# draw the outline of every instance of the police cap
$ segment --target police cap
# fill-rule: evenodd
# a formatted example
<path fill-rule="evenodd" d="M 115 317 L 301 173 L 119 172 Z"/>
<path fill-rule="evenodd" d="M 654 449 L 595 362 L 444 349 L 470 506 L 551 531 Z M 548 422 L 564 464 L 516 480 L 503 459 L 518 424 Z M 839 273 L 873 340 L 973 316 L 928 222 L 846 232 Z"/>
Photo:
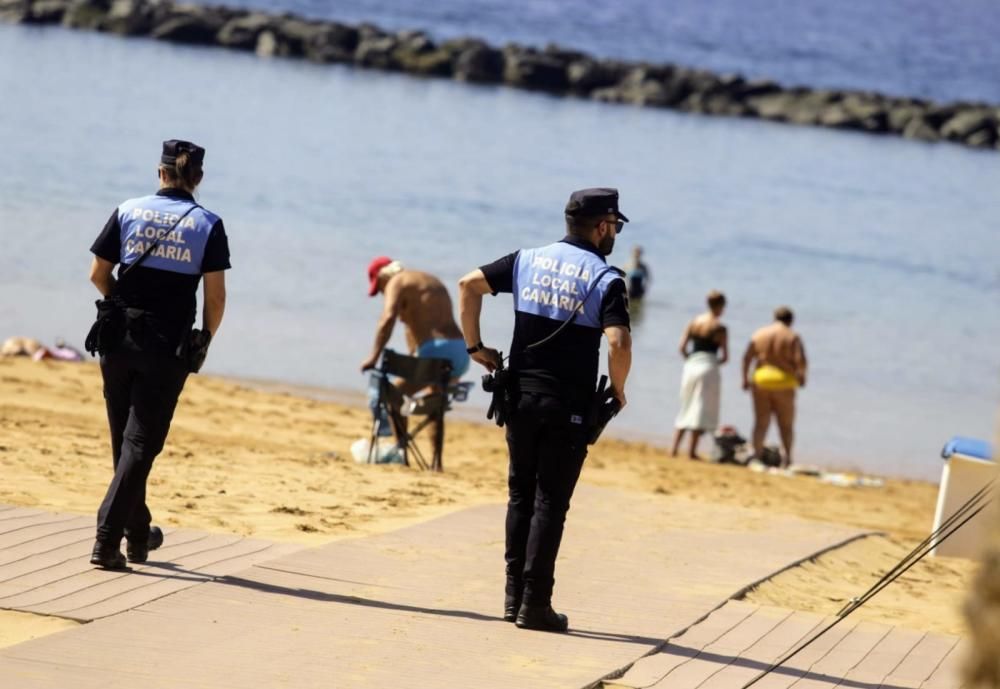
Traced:
<path fill-rule="evenodd" d="M 628 218 L 620 211 L 618 205 L 619 193 L 617 189 L 611 188 L 588 188 L 572 192 L 565 208 L 565 214 L 569 216 L 592 216 L 608 214 L 614 214 L 621 220 L 628 222 Z"/>
<path fill-rule="evenodd" d="M 203 163 L 205 153 L 205 149 L 189 141 L 171 139 L 163 142 L 161 158 L 161 164 L 173 166 L 175 164 L 177 156 L 182 153 L 187 153 L 191 162 L 197 167 L 201 167 Z"/>

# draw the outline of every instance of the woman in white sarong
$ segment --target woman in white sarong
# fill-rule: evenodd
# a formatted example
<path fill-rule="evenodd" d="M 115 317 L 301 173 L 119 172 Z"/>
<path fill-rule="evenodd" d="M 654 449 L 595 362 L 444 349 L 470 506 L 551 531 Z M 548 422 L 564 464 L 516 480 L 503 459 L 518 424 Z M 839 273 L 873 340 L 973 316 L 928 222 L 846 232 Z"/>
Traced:
<path fill-rule="evenodd" d="M 726 303 L 725 296 L 714 289 L 707 297 L 708 311 L 694 318 L 686 327 L 680 342 L 679 351 L 685 359 L 680 390 L 681 408 L 676 420 L 672 451 L 672 455 L 677 456 L 685 431 L 691 431 L 689 454 L 690 459 L 702 459 L 697 453 L 697 445 L 704 432 L 714 432 L 719 423 L 719 414 L 721 390 L 721 379 L 719 367 L 728 360 L 728 336 L 726 328 L 720 321 Z"/>

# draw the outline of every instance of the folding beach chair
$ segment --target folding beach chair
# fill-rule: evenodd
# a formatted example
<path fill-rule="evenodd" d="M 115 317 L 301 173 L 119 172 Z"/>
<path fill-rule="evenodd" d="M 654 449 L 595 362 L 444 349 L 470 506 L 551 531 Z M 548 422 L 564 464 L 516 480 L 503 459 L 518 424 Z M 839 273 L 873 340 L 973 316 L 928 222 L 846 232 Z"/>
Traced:
<path fill-rule="evenodd" d="M 444 419 L 453 402 L 466 400 L 472 383 L 451 382 L 451 362 L 446 359 L 410 357 L 387 349 L 383 354 L 378 373 L 379 379 L 378 392 L 367 461 L 372 464 L 376 453 L 379 421 L 384 411 L 392 426 L 404 464 L 410 466 L 411 454 L 419 468 L 441 471 L 443 467 Z M 416 436 L 428 426 L 433 426 L 432 456 L 430 464 L 416 442 Z M 404 379 L 407 389 L 418 391 L 407 396 L 391 381 L 392 377 Z M 410 429 L 406 417 L 424 416 L 414 429 Z"/>

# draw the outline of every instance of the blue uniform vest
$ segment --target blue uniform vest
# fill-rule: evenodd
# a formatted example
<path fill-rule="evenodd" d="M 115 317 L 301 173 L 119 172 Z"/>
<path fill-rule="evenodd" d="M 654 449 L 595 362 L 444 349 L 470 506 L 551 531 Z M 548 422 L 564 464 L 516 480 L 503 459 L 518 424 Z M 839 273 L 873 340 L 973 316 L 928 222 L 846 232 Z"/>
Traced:
<path fill-rule="evenodd" d="M 154 250 L 141 264 L 143 268 L 150 268 L 197 276 L 202 273 L 201 267 L 208 238 L 219 217 L 203 208 L 195 207 L 171 230 L 175 222 L 194 204 L 188 200 L 167 196 L 151 195 L 126 201 L 119 206 L 118 217 L 121 234 L 121 264 L 127 265 L 136 261 L 156 238 L 160 239 Z"/>
<path fill-rule="evenodd" d="M 565 242 L 558 242 L 543 247 L 521 250 L 516 257 L 513 274 L 514 307 L 517 311 L 560 321 L 568 320 L 583 305 L 573 324 L 601 330 L 601 306 L 609 287 L 614 280 L 621 279 L 619 271 L 609 269 L 603 258 L 590 251 Z"/>

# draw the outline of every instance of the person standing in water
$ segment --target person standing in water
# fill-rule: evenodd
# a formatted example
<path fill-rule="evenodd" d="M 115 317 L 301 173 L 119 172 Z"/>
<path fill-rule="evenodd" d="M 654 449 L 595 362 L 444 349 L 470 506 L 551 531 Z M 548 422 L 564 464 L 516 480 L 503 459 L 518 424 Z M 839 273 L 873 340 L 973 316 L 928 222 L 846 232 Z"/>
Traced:
<path fill-rule="evenodd" d="M 791 466 L 794 433 L 796 390 L 806 384 L 807 361 L 803 343 L 799 335 L 791 327 L 794 317 L 790 308 L 782 306 L 775 310 L 773 323 L 757 330 L 753 335 L 744 355 L 742 368 L 743 388 L 751 392 L 754 412 L 753 446 L 754 456 L 759 457 L 764 449 L 764 442 L 772 415 L 776 418 L 784 451 L 782 467 Z"/>
<path fill-rule="evenodd" d="M 686 431 L 691 433 L 688 457 L 695 460 L 702 459 L 697 453 L 697 446 L 703 433 L 712 432 L 718 427 L 721 392 L 720 366 L 728 361 L 728 335 L 726 327 L 720 320 L 726 304 L 726 297 L 720 292 L 713 290 L 707 296 L 707 311 L 696 317 L 686 326 L 679 345 L 680 354 L 685 360 L 680 391 L 681 408 L 676 420 L 671 454 L 676 457 Z"/>
<path fill-rule="evenodd" d="M 636 302 L 640 301 L 645 295 L 651 281 L 651 272 L 647 264 L 642 260 L 643 250 L 641 246 L 633 246 L 631 257 L 626 266 L 626 270 L 628 294 L 629 299 Z"/>

